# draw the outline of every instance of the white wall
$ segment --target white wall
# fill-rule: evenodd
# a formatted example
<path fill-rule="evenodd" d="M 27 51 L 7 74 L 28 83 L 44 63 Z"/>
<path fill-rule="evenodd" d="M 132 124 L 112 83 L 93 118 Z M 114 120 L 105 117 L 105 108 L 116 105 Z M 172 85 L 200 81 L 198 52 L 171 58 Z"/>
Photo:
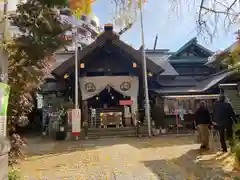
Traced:
<path fill-rule="evenodd" d="M 21 0 L 12 0 L 8 0 L 8 10 L 11 11 L 15 11 L 16 9 L 17 4 L 21 1 Z M 4 2 L 0 2 L 0 10 L 3 10 L 4 4 Z M 24 1 L 26 0 L 22 0 L 23 1 Z"/>

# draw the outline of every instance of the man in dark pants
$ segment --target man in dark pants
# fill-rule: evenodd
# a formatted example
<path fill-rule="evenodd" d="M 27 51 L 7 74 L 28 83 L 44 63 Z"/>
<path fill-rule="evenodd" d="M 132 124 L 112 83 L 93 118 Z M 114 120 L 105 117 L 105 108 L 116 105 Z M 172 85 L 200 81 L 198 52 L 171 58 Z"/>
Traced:
<path fill-rule="evenodd" d="M 156 135 L 160 133 L 160 129 L 164 129 L 165 127 L 165 116 L 164 109 L 163 105 L 158 102 L 156 103 L 155 104 L 152 110 L 152 116 L 155 126 L 155 127 L 157 131 Z"/>
<path fill-rule="evenodd" d="M 232 127 L 234 122 L 237 123 L 237 120 L 235 114 L 231 105 L 230 104 L 230 103 L 225 102 L 225 96 L 220 94 L 219 99 L 215 104 L 213 108 L 213 119 L 214 121 L 217 125 L 219 132 L 220 136 L 220 140 L 221 146 L 223 152 L 227 152 L 227 148 L 225 138 L 225 130 L 227 133 L 226 132 L 228 141 L 229 140 L 231 146 L 233 138 L 233 129 Z"/>

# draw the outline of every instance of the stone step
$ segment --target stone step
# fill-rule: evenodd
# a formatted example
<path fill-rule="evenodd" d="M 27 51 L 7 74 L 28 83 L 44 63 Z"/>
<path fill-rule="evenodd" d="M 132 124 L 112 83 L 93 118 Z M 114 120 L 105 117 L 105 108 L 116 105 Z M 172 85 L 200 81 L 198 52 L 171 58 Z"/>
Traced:
<path fill-rule="evenodd" d="M 88 137 L 88 139 L 94 139 L 105 138 L 109 138 L 124 137 L 136 137 L 136 134 L 125 134 L 111 135 L 97 135 L 89 134 Z"/>
<path fill-rule="evenodd" d="M 132 131 L 136 131 L 136 128 L 134 127 L 121 127 L 119 128 L 90 128 L 89 127 L 88 132 L 116 132 L 116 131 L 120 132 L 121 130 L 121 132 Z"/>
<path fill-rule="evenodd" d="M 88 138 L 90 139 L 103 138 L 120 137 L 132 137 L 136 136 L 136 131 L 135 127 L 125 127 L 123 128 L 90 128 L 88 131 Z"/>
<path fill-rule="evenodd" d="M 134 130 L 129 130 L 127 131 L 89 131 L 88 134 L 101 134 L 102 135 L 107 134 L 112 135 L 117 134 L 115 135 L 122 134 L 136 133 L 136 131 Z"/>

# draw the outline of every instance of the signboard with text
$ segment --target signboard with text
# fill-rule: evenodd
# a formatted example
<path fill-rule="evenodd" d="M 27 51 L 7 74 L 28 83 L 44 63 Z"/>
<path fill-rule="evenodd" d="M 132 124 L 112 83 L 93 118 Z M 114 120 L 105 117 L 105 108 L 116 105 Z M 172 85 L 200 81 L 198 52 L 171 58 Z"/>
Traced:
<path fill-rule="evenodd" d="M 6 126 L 7 128 L 7 111 L 9 95 L 10 89 L 9 85 L 2 83 L 0 83 L 0 131 L 1 135 L 5 136 L 7 132 L 5 131 L 7 131 Z"/>
<path fill-rule="evenodd" d="M 72 109 L 71 113 L 72 129 L 72 135 L 75 136 L 79 136 L 81 131 L 81 110 L 79 109 Z"/>
<path fill-rule="evenodd" d="M 133 101 L 131 100 L 120 100 L 119 103 L 121 105 L 132 105 L 133 103 Z"/>

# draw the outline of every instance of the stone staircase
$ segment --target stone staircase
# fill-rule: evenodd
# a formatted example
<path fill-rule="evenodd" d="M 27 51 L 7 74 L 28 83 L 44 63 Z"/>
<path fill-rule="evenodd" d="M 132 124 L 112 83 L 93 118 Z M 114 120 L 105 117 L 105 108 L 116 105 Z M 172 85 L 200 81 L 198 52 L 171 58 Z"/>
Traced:
<path fill-rule="evenodd" d="M 136 127 L 122 127 L 118 128 L 114 127 L 103 128 L 99 128 L 101 123 L 100 117 L 100 113 L 101 111 L 102 113 L 103 109 L 99 108 L 100 109 L 96 109 L 96 118 L 94 119 L 89 119 L 88 122 L 89 126 L 88 133 L 88 139 L 106 138 L 117 137 L 137 137 L 137 131 Z M 140 131 L 141 136 L 145 137 L 146 136 L 148 135 L 148 131 L 147 122 L 141 126 Z M 122 109 L 118 109 L 114 108 L 115 109 L 107 108 L 109 109 L 105 109 L 104 108 L 104 112 L 122 112 Z M 84 136 L 84 129 L 82 129 L 82 136 Z M 90 117 L 90 113 L 89 111 L 89 115 Z"/>
<path fill-rule="evenodd" d="M 128 127 L 118 128 L 112 127 L 114 128 L 89 128 L 88 131 L 88 138 L 91 139 L 103 138 L 120 137 L 135 137 L 137 136 L 136 129 L 135 127 Z"/>
<path fill-rule="evenodd" d="M 122 127 L 118 128 L 114 127 L 110 127 L 108 128 L 89 128 L 88 131 L 88 139 L 108 138 L 119 137 L 136 137 L 138 136 L 136 127 Z M 148 135 L 148 126 L 144 124 L 140 127 L 140 131 L 141 137 L 147 137 Z M 84 135 L 84 130 L 82 130 L 82 135 Z"/>

